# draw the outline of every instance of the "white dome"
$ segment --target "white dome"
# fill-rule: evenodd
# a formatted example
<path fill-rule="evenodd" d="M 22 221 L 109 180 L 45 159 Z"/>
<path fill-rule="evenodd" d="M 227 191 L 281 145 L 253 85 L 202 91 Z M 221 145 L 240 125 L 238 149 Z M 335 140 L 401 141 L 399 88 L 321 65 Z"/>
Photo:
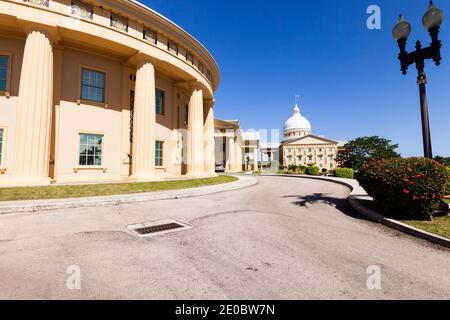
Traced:
<path fill-rule="evenodd" d="M 309 121 L 304 117 L 300 114 L 300 111 L 297 105 L 296 105 L 294 109 L 294 112 L 292 116 L 285 122 L 284 126 L 284 130 L 285 132 L 290 131 L 306 131 L 311 132 L 311 125 Z"/>

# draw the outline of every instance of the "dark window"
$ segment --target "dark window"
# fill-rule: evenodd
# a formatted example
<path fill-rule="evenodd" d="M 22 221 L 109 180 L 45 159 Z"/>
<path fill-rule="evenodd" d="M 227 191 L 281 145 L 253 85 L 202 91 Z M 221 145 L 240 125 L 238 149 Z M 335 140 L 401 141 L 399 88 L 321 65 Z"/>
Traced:
<path fill-rule="evenodd" d="M 155 93 L 156 99 L 156 113 L 160 115 L 164 115 L 165 113 L 165 93 L 163 90 L 157 89 L 156 90 L 156 95 Z"/>
<path fill-rule="evenodd" d="M 159 167 L 163 166 L 163 153 L 164 142 L 162 141 L 156 141 L 155 144 L 155 166 L 159 166 Z"/>
<path fill-rule="evenodd" d="M 4 129 L 0 129 L 0 165 L 2 165 L 3 149 L 4 132 Z"/>
<path fill-rule="evenodd" d="M 102 135 L 86 134 L 80 134 L 80 139 L 79 162 L 79 166 L 102 166 L 102 143 L 103 137 Z"/>
<path fill-rule="evenodd" d="M 187 104 L 184 109 L 184 121 L 185 125 L 188 125 L 189 107 Z"/>
<path fill-rule="evenodd" d="M 0 92 L 4 92 L 7 91 L 8 76 L 9 66 L 9 56 L 5 55 L 1 55 L 0 58 Z"/>
<path fill-rule="evenodd" d="M 99 103 L 105 103 L 105 80 L 106 76 L 104 72 L 101 72 L 84 68 L 82 68 L 81 91 L 81 100 L 98 102 Z"/>

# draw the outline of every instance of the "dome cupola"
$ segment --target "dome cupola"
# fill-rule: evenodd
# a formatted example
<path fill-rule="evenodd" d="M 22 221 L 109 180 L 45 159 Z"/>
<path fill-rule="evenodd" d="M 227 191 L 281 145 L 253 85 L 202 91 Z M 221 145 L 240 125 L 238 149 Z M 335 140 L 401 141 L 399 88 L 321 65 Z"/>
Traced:
<path fill-rule="evenodd" d="M 300 137 L 312 134 L 311 133 L 311 124 L 306 118 L 301 115 L 300 110 L 296 102 L 294 109 L 293 115 L 285 122 L 284 127 L 284 137 L 287 138 Z"/>

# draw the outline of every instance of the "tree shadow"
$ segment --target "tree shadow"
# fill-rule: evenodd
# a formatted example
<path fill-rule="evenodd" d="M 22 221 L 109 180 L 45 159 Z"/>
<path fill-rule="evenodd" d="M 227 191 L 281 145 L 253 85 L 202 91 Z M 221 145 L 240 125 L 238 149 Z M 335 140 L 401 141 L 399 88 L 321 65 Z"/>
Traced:
<path fill-rule="evenodd" d="M 291 203 L 293 204 L 307 209 L 314 205 L 321 204 L 332 206 L 344 214 L 353 218 L 358 219 L 364 220 L 366 219 L 356 212 L 348 203 L 347 199 L 340 198 L 334 197 L 328 194 L 324 193 L 312 193 L 312 194 L 300 196 L 298 195 L 287 195 L 282 198 L 290 198 L 297 199 Z"/>

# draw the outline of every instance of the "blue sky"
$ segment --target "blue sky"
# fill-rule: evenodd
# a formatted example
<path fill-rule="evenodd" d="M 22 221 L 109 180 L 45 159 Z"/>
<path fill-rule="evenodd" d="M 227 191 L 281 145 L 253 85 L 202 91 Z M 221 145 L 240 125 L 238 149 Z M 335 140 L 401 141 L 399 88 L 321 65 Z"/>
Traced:
<path fill-rule="evenodd" d="M 420 22 L 428 4 L 428 0 L 330 0 L 314 1 L 300 0 L 292 1 L 240 0 L 215 1 L 207 0 L 141 0 L 147 5 L 174 21 L 203 43 L 214 56 L 220 67 L 222 80 L 216 95 L 216 116 L 225 119 L 239 119 L 244 129 L 281 129 L 284 122 L 292 113 L 294 97 L 297 93 L 301 96 L 300 105 L 301 111 L 312 123 L 313 133 L 337 140 L 347 140 L 366 135 L 381 135 L 400 145 L 399 151 L 405 156 L 423 155 L 422 145 L 419 97 L 415 69 L 412 65 L 407 76 L 402 76 L 397 58 L 398 48 L 390 33 L 399 13 L 403 13 L 413 28 L 408 47 L 412 51 L 416 40 L 421 40 L 427 46 L 431 40 Z M 441 37 L 443 41 L 442 64 L 438 68 L 431 62 L 427 62 L 428 90 L 433 147 L 435 155 L 450 156 L 450 19 L 446 19 L 441 29 Z M 381 30 L 369 30 L 366 26 L 368 5 L 379 5 L 381 9 Z M 436 0 L 436 4 L 450 17 L 450 3 L 445 0 Z"/>

